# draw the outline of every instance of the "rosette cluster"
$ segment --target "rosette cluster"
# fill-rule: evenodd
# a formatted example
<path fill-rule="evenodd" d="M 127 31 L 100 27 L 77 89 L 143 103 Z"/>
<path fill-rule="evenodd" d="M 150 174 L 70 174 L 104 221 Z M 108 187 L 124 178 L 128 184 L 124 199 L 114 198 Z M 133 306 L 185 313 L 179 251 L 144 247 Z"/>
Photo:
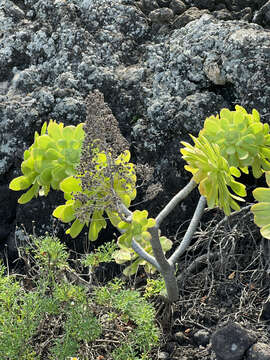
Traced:
<path fill-rule="evenodd" d="M 34 196 L 41 195 L 47 195 L 51 187 L 56 190 L 60 188 L 61 181 L 69 176 L 76 174 L 76 168 L 80 160 L 81 149 L 84 137 L 83 123 L 76 126 L 64 126 L 62 122 L 58 124 L 52 119 L 47 126 L 46 122 L 43 124 L 40 136 L 36 131 L 34 143 L 24 153 L 24 159 L 21 165 L 21 170 L 23 175 L 13 179 L 9 185 L 10 189 L 17 191 L 30 189 L 19 198 L 18 202 L 22 204 L 29 202 Z"/>
<path fill-rule="evenodd" d="M 148 212 L 145 210 L 141 211 L 137 210 L 132 213 L 132 219 L 130 223 L 123 221 L 119 222 L 117 226 L 119 230 L 123 233 L 118 239 L 119 250 L 114 252 L 113 257 L 116 263 L 122 264 L 128 261 L 132 261 L 132 263 L 125 268 L 123 272 L 126 276 L 130 276 L 135 274 L 138 270 L 139 266 L 144 266 L 145 271 L 149 273 L 154 273 L 156 270 L 156 268 L 145 260 L 140 257 L 132 248 L 132 239 L 134 239 L 148 254 L 153 256 L 153 251 L 150 240 L 152 235 L 147 230 L 155 225 L 155 220 L 152 218 L 148 218 Z M 165 253 L 172 248 L 172 243 L 169 239 L 164 236 L 160 236 L 159 238 L 161 245 L 162 249 Z"/>
<path fill-rule="evenodd" d="M 240 196 L 246 196 L 245 186 L 239 182 L 235 181 L 234 177 L 239 177 L 241 173 L 237 168 L 232 166 L 230 167 L 228 162 L 221 154 L 220 147 L 216 144 L 212 144 L 202 135 L 198 138 L 191 136 L 194 142 L 194 146 L 182 141 L 182 144 L 186 146 L 181 151 L 183 158 L 187 161 L 188 165 L 185 166 L 185 169 L 193 174 L 194 181 L 198 183 L 200 194 L 206 197 L 209 208 L 218 207 L 224 210 L 225 214 L 229 216 L 231 209 L 238 210 L 241 209 L 235 200 L 244 201 Z M 235 194 L 231 193 L 230 188 Z"/>
<path fill-rule="evenodd" d="M 227 109 L 222 109 L 219 116 L 211 116 L 205 120 L 204 127 L 200 132 L 199 137 L 203 136 L 212 144 L 216 144 L 219 146 L 221 155 L 228 161 L 229 165 L 239 168 L 243 173 L 248 173 L 249 169 L 251 166 L 254 177 L 258 178 L 266 171 L 270 171 L 270 142 L 269 125 L 261 123 L 259 113 L 254 108 L 251 114 L 248 114 L 244 108 L 236 104 L 234 112 Z"/>
<path fill-rule="evenodd" d="M 268 188 L 259 187 L 254 190 L 253 193 L 254 198 L 259 202 L 253 206 L 252 205 L 251 210 L 254 216 L 254 220 L 255 224 L 261 228 L 261 235 L 267 239 L 270 239 L 270 183 L 270 172 L 266 172 L 265 174 L 266 182 L 268 186 Z"/>
<path fill-rule="evenodd" d="M 225 214 L 229 215 L 232 209 L 237 210 L 241 209 L 235 200 L 243 201 L 242 196 L 246 196 L 245 186 L 239 182 L 235 181 L 234 177 L 240 177 L 241 172 L 248 174 L 250 167 L 255 178 L 259 178 L 261 175 L 270 170 L 270 142 L 269 125 L 261 123 L 259 114 L 254 108 L 250 114 L 242 107 L 236 104 L 234 112 L 224 108 L 221 110 L 219 115 L 206 118 L 203 129 L 200 132 L 198 138 L 191 136 L 194 142 L 194 146 L 184 142 L 181 143 L 186 147 L 180 150 L 188 164 L 185 168 L 193 174 L 193 178 L 199 185 L 200 194 L 206 197 L 209 208 L 218 207 L 224 210 Z"/>

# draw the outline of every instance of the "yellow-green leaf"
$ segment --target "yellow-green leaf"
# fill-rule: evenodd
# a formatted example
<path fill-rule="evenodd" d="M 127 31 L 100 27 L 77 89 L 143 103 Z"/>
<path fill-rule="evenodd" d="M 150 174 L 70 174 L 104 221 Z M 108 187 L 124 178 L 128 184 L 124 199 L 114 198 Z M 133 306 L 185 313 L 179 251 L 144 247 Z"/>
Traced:
<path fill-rule="evenodd" d="M 270 190 L 269 188 L 265 188 L 260 187 L 258 188 L 257 188 L 253 191 L 253 195 L 256 200 L 262 202 L 270 202 Z"/>
<path fill-rule="evenodd" d="M 81 183 L 80 179 L 76 178 L 72 176 L 71 176 L 67 178 L 63 179 L 60 184 L 60 188 L 63 192 L 68 193 L 72 193 L 70 192 L 76 193 L 74 192 L 79 192 L 82 190 L 81 187 Z"/>
<path fill-rule="evenodd" d="M 69 235 L 73 238 L 75 238 L 79 235 L 83 228 L 85 224 L 80 222 L 77 218 L 73 223 L 71 227 L 66 231 L 66 234 L 71 234 Z"/>
<path fill-rule="evenodd" d="M 18 203 L 23 204 L 24 204 L 28 202 L 36 195 L 37 195 L 39 186 L 37 185 L 39 184 L 34 184 L 31 188 L 18 199 Z"/>
<path fill-rule="evenodd" d="M 25 176 L 21 176 L 14 179 L 10 182 L 9 187 L 11 190 L 18 191 L 27 189 L 32 183 L 30 179 L 29 181 L 29 178 Z"/>
<path fill-rule="evenodd" d="M 270 240 L 270 224 L 269 224 L 265 226 L 260 230 L 260 231 L 263 237 Z"/>
<path fill-rule="evenodd" d="M 106 228 L 106 222 L 102 215 L 103 215 L 103 211 L 95 210 L 92 216 L 89 230 L 88 237 L 90 241 L 95 241 L 98 237 L 98 235 L 100 231 L 102 228 Z"/>

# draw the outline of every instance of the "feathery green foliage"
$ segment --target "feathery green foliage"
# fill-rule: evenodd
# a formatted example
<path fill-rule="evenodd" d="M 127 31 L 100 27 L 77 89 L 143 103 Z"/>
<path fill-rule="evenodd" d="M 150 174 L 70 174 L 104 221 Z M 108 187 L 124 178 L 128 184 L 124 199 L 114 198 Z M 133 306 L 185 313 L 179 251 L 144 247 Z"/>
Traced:
<path fill-rule="evenodd" d="M 155 311 L 152 305 L 142 298 L 138 292 L 125 288 L 123 283 L 118 279 L 102 287 L 94 287 L 91 293 L 88 286 L 76 285 L 70 282 L 67 277 L 61 275 L 68 273 L 74 274 L 75 270 L 69 268 L 66 261 L 69 255 L 67 251 L 57 238 L 47 236 L 43 238 L 33 238 L 33 247 L 21 250 L 26 257 L 30 255 L 28 251 L 32 253 L 33 266 L 30 270 L 27 280 L 31 285 L 28 290 L 21 286 L 22 282 L 16 279 L 15 275 L 4 275 L 4 268 L 0 263 L 0 348 L 1 358 L 7 360 L 25 360 L 52 359 L 65 360 L 78 355 L 78 358 L 91 357 L 93 343 L 99 338 L 99 347 L 103 340 L 106 349 L 106 340 L 103 333 L 115 328 L 119 323 L 123 325 L 122 337 L 123 343 L 113 345 L 113 352 L 106 354 L 114 360 L 129 359 L 134 354 L 146 359 L 149 352 L 159 341 L 159 331 L 155 323 Z M 51 277 L 46 276 L 51 263 L 55 265 L 50 267 Z M 108 317 L 111 312 L 117 313 L 116 317 Z M 44 341 L 46 335 L 46 346 L 40 346 Z M 36 278 L 29 275 L 38 274 Z M 101 318 L 107 319 L 106 324 Z M 132 322 L 132 328 L 127 327 Z"/>

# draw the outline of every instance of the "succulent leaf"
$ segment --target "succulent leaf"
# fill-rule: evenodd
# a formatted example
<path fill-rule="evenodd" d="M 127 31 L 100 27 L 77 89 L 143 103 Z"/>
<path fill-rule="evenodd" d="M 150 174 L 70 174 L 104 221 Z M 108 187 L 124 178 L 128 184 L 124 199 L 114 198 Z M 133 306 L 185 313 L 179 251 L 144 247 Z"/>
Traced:
<path fill-rule="evenodd" d="M 16 178 L 11 181 L 9 187 L 11 190 L 18 191 L 27 189 L 31 184 L 31 182 L 28 178 L 27 176 L 21 176 Z"/>
<path fill-rule="evenodd" d="M 253 193 L 254 198 L 259 202 L 251 207 L 251 212 L 252 212 L 254 216 L 254 220 L 255 224 L 261 228 L 260 231 L 263 237 L 270 239 L 270 190 L 269 186 L 268 188 L 259 187 L 254 190 Z M 267 185 L 270 186 L 270 173 L 269 171 L 265 173 L 265 174 Z"/>
<path fill-rule="evenodd" d="M 249 165 L 250 167 L 251 165 L 253 174 L 257 178 L 263 174 L 263 170 L 269 170 L 267 164 L 267 160 L 270 160 L 270 150 L 269 129 L 269 125 L 261 123 L 259 113 L 254 109 L 252 110 L 252 114 L 248 114 L 244 108 L 238 105 L 235 106 L 235 111 L 231 111 L 228 109 L 223 109 L 220 111 L 220 115 L 210 117 L 205 119 L 204 128 L 200 131 L 199 138 L 203 136 L 212 144 L 219 144 L 221 155 L 228 161 L 229 165 L 242 169 L 247 173 Z"/>
<path fill-rule="evenodd" d="M 84 137 L 83 124 L 78 125 L 77 127 L 71 126 L 64 127 L 62 123 L 58 124 L 51 120 L 47 126 L 46 122 L 43 124 L 40 136 L 36 131 L 34 143 L 24 153 L 24 160 L 21 165 L 21 169 L 23 176 L 13 179 L 10 184 L 10 188 L 16 191 L 25 190 L 33 184 L 38 188 L 34 195 L 35 197 L 39 194 L 47 195 L 51 187 L 58 190 L 61 181 L 71 175 L 75 175 L 80 156 L 82 144 Z M 29 191 L 24 196 L 20 197 L 19 201 L 24 203 L 30 201 L 33 190 Z M 72 143 L 67 141 L 66 138 L 76 142 L 76 146 Z M 64 146 L 60 146 L 61 142 L 64 142 Z"/>
<path fill-rule="evenodd" d="M 150 241 L 151 239 L 151 234 L 147 230 L 155 225 L 155 220 L 151 218 L 148 218 L 148 212 L 145 210 L 141 211 L 137 210 L 132 214 L 132 219 L 131 223 L 120 222 L 117 227 L 122 231 L 126 231 L 118 238 L 118 243 L 119 249 L 113 253 L 113 257 L 117 263 L 123 264 L 128 261 L 132 261 L 132 263 L 125 268 L 124 273 L 127 277 L 134 274 L 138 271 L 139 266 L 144 266 L 145 271 L 153 273 L 156 271 L 155 267 L 150 264 L 143 259 L 139 257 L 137 253 L 132 249 L 132 239 L 136 240 L 137 243 L 148 253 L 153 256 L 153 252 Z M 172 248 L 172 242 L 164 236 L 160 236 L 160 241 L 162 248 L 165 253 Z"/>
<path fill-rule="evenodd" d="M 230 166 L 227 160 L 222 156 L 219 145 L 210 143 L 204 136 L 200 135 L 198 139 L 192 136 L 195 146 L 182 142 L 186 147 L 180 150 L 188 164 L 185 168 L 193 174 L 193 178 L 199 185 L 200 194 L 206 197 L 209 208 L 212 208 L 216 206 L 224 210 L 225 214 L 229 215 L 232 209 L 240 209 L 239 205 L 234 201 L 235 197 L 229 190 L 230 187 L 238 196 L 246 196 L 246 191 L 244 185 L 234 180 L 234 176 L 239 176 L 239 171 L 234 166 Z M 243 201 L 243 199 L 237 196 L 237 200 Z M 226 116 L 229 113 L 225 112 Z"/>
<path fill-rule="evenodd" d="M 107 224 L 106 221 L 103 217 L 103 210 L 99 211 L 100 210 L 95 210 L 92 215 L 91 221 L 89 229 L 88 238 L 90 241 L 94 241 L 97 240 L 99 233 L 103 227 L 105 229 Z"/>
<path fill-rule="evenodd" d="M 28 202 L 35 196 L 37 196 L 39 187 L 37 183 L 35 183 L 31 188 L 18 199 L 18 203 L 23 204 L 27 203 Z"/>

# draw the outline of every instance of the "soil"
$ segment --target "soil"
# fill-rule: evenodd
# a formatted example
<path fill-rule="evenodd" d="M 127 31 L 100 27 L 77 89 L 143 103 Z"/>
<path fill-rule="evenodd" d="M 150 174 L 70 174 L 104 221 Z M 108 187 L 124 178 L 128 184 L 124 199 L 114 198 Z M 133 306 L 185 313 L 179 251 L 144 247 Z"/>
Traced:
<path fill-rule="evenodd" d="M 258 228 L 254 225 L 252 217 L 247 208 L 234 217 L 222 220 L 219 214 L 215 215 L 206 228 L 198 231 L 196 240 L 179 264 L 179 269 L 188 269 L 195 259 L 200 257 L 205 260 L 196 267 L 192 273 L 188 273 L 181 277 L 180 299 L 173 306 L 171 324 L 159 314 L 158 320 L 162 327 L 164 336 L 163 343 L 157 354 L 153 355 L 152 359 L 188 360 L 195 359 L 205 360 L 217 358 L 211 347 L 211 335 L 219 328 L 231 322 L 240 324 L 244 329 L 255 332 L 257 341 L 270 345 L 270 319 L 269 312 L 263 312 L 263 307 L 269 296 L 269 263 L 268 240 L 262 239 Z M 265 314 L 266 319 L 261 315 Z M 242 359 L 246 359 L 245 355 Z"/>

